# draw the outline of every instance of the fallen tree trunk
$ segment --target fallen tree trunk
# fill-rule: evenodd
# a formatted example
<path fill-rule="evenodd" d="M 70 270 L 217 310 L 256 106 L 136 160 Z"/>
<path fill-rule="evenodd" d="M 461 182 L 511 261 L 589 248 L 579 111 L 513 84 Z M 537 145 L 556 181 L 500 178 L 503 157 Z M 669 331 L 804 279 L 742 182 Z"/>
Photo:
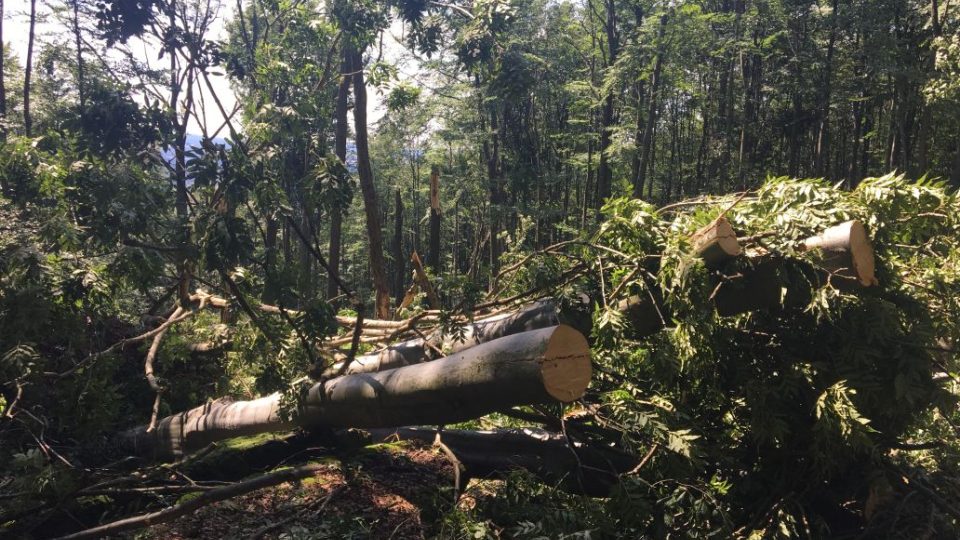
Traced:
<path fill-rule="evenodd" d="M 559 325 L 556 303 L 549 301 L 541 301 L 519 311 L 499 315 L 462 326 L 462 332 L 455 335 L 443 335 L 439 329 L 427 337 L 397 343 L 377 352 L 359 356 L 353 360 L 343 374 L 371 373 L 424 362 L 443 356 L 438 351 L 448 354 L 460 352 L 485 342 L 513 334 Z M 328 378 L 338 375 L 343 367 L 343 363 L 337 363 L 324 371 L 323 376 Z"/>
<path fill-rule="evenodd" d="M 391 427 L 428 424 L 445 424 L 476 418 L 511 406 L 576 400 L 584 393 L 591 376 L 590 349 L 584 336 L 570 326 L 560 325 L 503 337 L 435 361 L 375 373 L 348 375 L 313 385 L 287 421 L 281 413 L 281 394 L 275 394 L 255 400 L 234 402 L 221 400 L 160 420 L 152 431 L 139 427 L 122 434 L 119 441 L 121 447 L 167 460 L 200 449 L 212 442 L 234 437 L 299 427 Z"/>
<path fill-rule="evenodd" d="M 440 434 L 441 440 L 464 466 L 468 476 L 475 478 L 501 477 L 515 470 L 527 470 L 548 484 L 558 485 L 568 491 L 599 497 L 609 496 L 612 488 L 618 484 L 620 476 L 636 467 L 640 460 L 623 452 L 593 447 L 579 442 L 570 442 L 561 434 L 538 429 L 501 429 L 489 431 L 443 430 Z M 368 429 L 373 442 L 386 442 L 398 440 L 416 440 L 430 443 L 434 442 L 437 432 L 434 428 Z"/>

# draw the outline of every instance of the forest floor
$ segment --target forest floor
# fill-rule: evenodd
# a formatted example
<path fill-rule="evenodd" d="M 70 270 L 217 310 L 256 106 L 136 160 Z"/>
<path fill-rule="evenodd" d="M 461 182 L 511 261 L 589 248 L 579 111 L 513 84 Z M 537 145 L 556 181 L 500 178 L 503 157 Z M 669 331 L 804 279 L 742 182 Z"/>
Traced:
<path fill-rule="evenodd" d="M 172 539 L 271 538 L 375 538 L 416 539 L 434 536 L 435 532 L 430 530 L 443 510 L 453 499 L 453 466 L 442 453 L 428 445 L 405 443 L 375 446 L 347 459 L 324 457 L 299 456 L 299 460 L 284 462 L 282 467 L 306 463 L 320 463 L 325 466 L 312 477 L 297 483 L 287 483 L 207 506 L 174 522 L 158 525 L 138 534 L 138 538 Z"/>

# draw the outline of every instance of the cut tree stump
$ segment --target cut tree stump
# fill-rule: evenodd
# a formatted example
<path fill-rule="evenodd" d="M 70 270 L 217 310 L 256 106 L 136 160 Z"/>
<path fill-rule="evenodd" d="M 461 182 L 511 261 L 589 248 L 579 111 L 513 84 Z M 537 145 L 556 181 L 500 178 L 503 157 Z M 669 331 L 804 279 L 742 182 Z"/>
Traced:
<path fill-rule="evenodd" d="M 472 419 L 513 406 L 577 400 L 587 388 L 591 375 L 590 349 L 583 335 L 568 325 L 559 325 L 499 338 L 434 361 L 373 373 L 347 375 L 312 386 L 286 421 L 281 414 L 281 394 L 275 394 L 251 401 L 219 400 L 161 420 L 154 431 L 141 427 L 122 433 L 118 442 L 120 446 L 140 454 L 170 459 L 198 450 L 213 442 L 233 437 L 289 429 L 296 426 L 309 428 L 388 427 L 447 424 Z"/>

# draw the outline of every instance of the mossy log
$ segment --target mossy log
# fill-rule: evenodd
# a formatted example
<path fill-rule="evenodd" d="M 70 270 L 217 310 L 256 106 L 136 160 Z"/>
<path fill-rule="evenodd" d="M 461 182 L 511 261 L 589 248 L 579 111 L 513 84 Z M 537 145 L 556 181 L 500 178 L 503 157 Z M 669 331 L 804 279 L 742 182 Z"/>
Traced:
<path fill-rule="evenodd" d="M 590 349 L 583 335 L 569 326 L 558 326 L 510 335 L 434 361 L 375 373 L 348 375 L 311 386 L 288 421 L 281 414 L 281 394 L 275 394 L 251 401 L 220 400 L 161 420 L 152 432 L 140 427 L 121 434 L 120 446 L 142 454 L 167 459 L 195 451 L 213 442 L 234 437 L 287 429 L 296 426 L 309 428 L 378 427 L 452 423 L 475 418 L 513 406 L 559 401 L 568 402 L 580 398 L 589 383 L 591 372 Z"/>

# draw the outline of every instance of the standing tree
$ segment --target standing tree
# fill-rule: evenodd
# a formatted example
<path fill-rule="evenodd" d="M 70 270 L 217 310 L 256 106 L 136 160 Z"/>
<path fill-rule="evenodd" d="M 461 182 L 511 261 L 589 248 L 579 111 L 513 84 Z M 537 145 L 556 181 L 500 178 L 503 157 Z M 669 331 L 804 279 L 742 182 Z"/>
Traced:
<path fill-rule="evenodd" d="M 24 127 L 26 136 L 30 137 L 32 133 L 32 122 L 30 106 L 31 90 L 31 81 L 33 69 L 33 58 L 35 38 L 36 16 L 36 0 L 30 0 L 29 24 L 28 37 L 23 89 L 23 109 Z"/>

